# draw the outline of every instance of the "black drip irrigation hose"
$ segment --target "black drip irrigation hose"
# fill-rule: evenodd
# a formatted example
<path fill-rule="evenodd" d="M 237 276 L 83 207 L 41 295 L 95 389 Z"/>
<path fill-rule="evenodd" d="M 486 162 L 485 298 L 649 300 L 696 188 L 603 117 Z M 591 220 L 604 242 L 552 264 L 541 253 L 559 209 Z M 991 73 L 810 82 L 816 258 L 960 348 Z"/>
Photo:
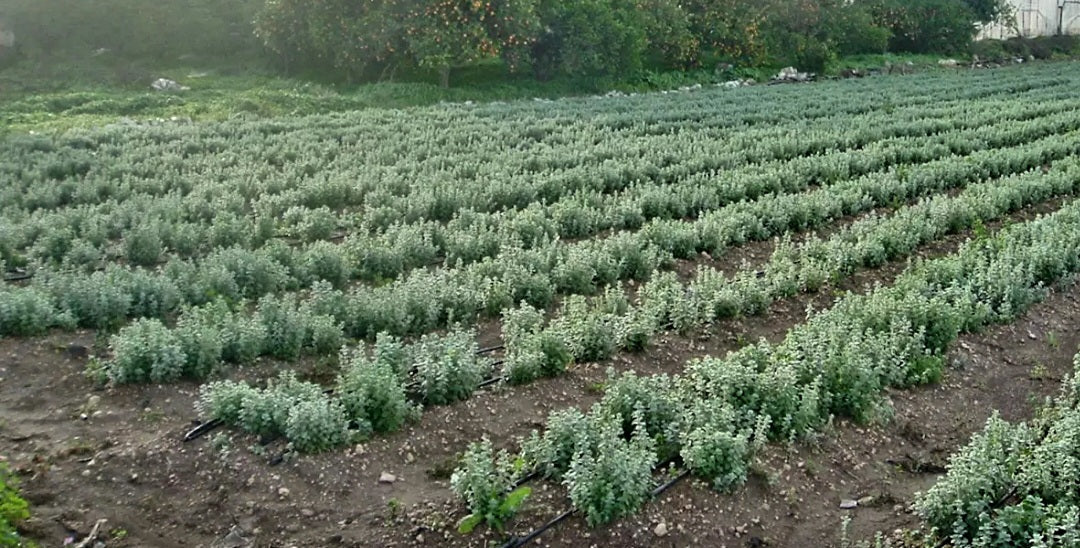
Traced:
<path fill-rule="evenodd" d="M 485 380 L 478 385 L 478 389 L 480 388 L 484 388 L 491 385 L 496 384 L 504 380 L 504 376 L 496 376 Z"/>
<path fill-rule="evenodd" d="M 513 537 L 500 547 L 502 548 L 519 548 L 530 542 L 568 518 L 577 513 L 577 509 L 571 509 L 564 512 L 523 537 Z M 690 475 L 690 469 L 685 469 L 674 477 L 655 488 L 651 493 L 651 497 L 655 498 L 675 485 Z M 539 474 L 536 472 L 519 480 L 518 486 L 526 481 L 532 479 Z"/>
<path fill-rule="evenodd" d="M 538 470 L 530 473 L 520 478 L 513 483 L 513 489 L 520 487 L 532 480 L 540 477 L 542 473 Z"/>
<path fill-rule="evenodd" d="M 13 273 L 5 273 L 3 276 L 3 281 L 8 282 L 16 282 L 25 280 L 30 279 L 34 277 L 34 273 L 30 272 L 15 272 Z"/>
<path fill-rule="evenodd" d="M 672 487 L 690 475 L 690 469 L 685 469 L 677 475 L 672 478 L 668 481 L 654 489 L 652 493 L 652 497 L 656 497 Z"/>
<path fill-rule="evenodd" d="M 477 385 L 477 389 L 486 387 L 495 384 L 504 380 L 504 377 L 500 375 L 491 377 L 482 381 Z M 421 383 L 420 381 L 413 381 L 406 385 L 405 386 L 406 391 L 414 391 L 420 387 Z M 490 364 L 490 367 L 494 368 L 504 364 L 506 360 L 498 360 Z"/>
<path fill-rule="evenodd" d="M 524 537 L 515 537 L 503 544 L 501 548 L 518 548 L 528 543 L 576 513 L 577 509 L 572 509 L 566 511 L 533 531 Z"/>
<path fill-rule="evenodd" d="M 475 352 L 476 357 L 489 353 L 504 349 L 504 344 L 480 349 Z M 419 382 L 415 381 L 405 386 L 406 390 L 412 390 L 419 386 Z M 418 371 L 417 367 L 413 367 L 407 372 L 407 376 L 414 376 Z M 498 360 L 489 365 L 492 367 L 497 367 L 505 363 L 505 360 Z"/>
<path fill-rule="evenodd" d="M 202 422 L 186 433 L 182 440 L 184 442 L 188 442 L 202 437 L 223 424 L 222 420 L 214 418 L 208 421 Z"/>

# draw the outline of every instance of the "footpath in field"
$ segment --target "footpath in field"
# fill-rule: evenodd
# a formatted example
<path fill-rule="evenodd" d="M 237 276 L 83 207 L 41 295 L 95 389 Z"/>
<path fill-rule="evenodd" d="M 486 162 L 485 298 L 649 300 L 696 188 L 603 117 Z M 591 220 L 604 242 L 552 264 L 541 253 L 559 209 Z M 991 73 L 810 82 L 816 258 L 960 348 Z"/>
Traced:
<path fill-rule="evenodd" d="M 1044 297 L 1043 288 L 1075 275 L 1080 126 L 1073 89 L 1080 76 L 1070 63 L 986 72 L 876 79 L 796 87 L 481 106 L 454 106 L 214 124 L 110 127 L 55 136 L 11 136 L 0 147 L 0 267 L 0 343 L 5 346 L 4 378 L 26 377 L 31 393 L 51 385 L 43 346 L 61 343 L 70 359 L 57 369 L 80 393 L 105 387 L 67 415 L 86 418 L 78 435 L 61 415 L 35 413 L 31 394 L 0 393 L 0 405 L 25 424 L 87 439 L 77 450 L 18 424 L 7 436 L 66 465 L 129 469 L 131 494 L 169 487 L 191 497 L 207 495 L 207 481 L 226 486 L 214 505 L 197 507 L 200 536 L 265 538 L 270 530 L 301 545 L 380 538 L 453 544 L 504 541 L 500 526 L 521 534 L 568 509 L 573 517 L 546 534 L 564 544 L 582 536 L 643 545 L 660 536 L 719 539 L 694 524 L 642 523 L 643 515 L 671 516 L 649 502 L 655 485 L 686 476 L 740 498 L 759 491 L 764 465 L 788 440 L 799 446 L 836 423 L 878 421 L 890 416 L 889 398 L 953 375 L 944 354 L 959 334 L 1013 319 Z M 112 513 L 155 519 L 176 506 L 157 507 L 119 490 Z M 673 492 L 698 504 L 728 504 L 731 498 L 678 484 Z M 59 486 L 43 477 L 28 487 L 45 498 Z M 178 441 L 192 419 L 205 421 L 190 444 Z M 305 519 L 354 527 L 295 529 Z M 473 535 L 455 532 L 463 517 Z M 231 507 L 231 524 L 214 514 Z M 144 469 L 164 457 L 167 469 Z M 754 528 L 731 522 L 739 536 Z M 761 525 L 762 539 L 781 537 Z M 84 360 L 87 376 L 70 371 Z"/>

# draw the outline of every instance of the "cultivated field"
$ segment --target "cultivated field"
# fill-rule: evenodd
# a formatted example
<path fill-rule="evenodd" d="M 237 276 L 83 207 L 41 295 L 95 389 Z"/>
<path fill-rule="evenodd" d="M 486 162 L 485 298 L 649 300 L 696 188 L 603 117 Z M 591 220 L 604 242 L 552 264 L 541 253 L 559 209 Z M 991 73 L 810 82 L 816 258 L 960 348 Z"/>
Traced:
<path fill-rule="evenodd" d="M 895 545 L 1012 546 L 1039 530 L 1050 546 L 1073 546 L 1080 537 L 1080 480 L 1060 472 L 1080 466 L 1073 360 L 1080 337 L 1080 93 L 1080 66 L 1049 63 L 995 70 L 963 70 L 796 85 L 425 108 L 212 123 L 130 122 L 54 135 L 8 135 L 0 141 L 0 450 L 19 472 L 35 515 L 29 532 L 47 545 L 85 536 L 98 519 L 107 519 L 111 546 L 497 546 L 562 517 L 532 543 L 539 546 L 839 546 L 885 533 Z M 947 465 L 995 411 L 1018 426 L 994 420 L 941 481 Z M 1034 418 L 1048 395 L 1058 400 Z"/>

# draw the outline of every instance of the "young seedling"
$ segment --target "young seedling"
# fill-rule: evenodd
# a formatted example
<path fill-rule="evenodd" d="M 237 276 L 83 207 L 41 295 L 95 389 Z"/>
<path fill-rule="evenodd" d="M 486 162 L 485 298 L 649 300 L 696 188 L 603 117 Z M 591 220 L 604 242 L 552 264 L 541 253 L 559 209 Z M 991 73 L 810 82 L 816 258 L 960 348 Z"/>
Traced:
<path fill-rule="evenodd" d="M 502 531 L 507 523 L 517 512 L 531 493 L 531 488 L 523 486 L 514 488 L 515 481 L 521 474 L 525 461 L 520 458 L 511 458 L 505 451 L 496 455 L 489 441 L 485 441 L 470 445 L 462 460 L 462 467 L 451 476 L 451 487 L 457 494 L 465 499 L 472 513 L 461 520 L 458 524 L 458 531 L 463 534 L 470 534 L 480 523 L 485 523 L 491 528 Z"/>
<path fill-rule="evenodd" d="M 1041 381 L 1049 379 L 1050 375 L 1049 371 L 1046 365 L 1042 363 L 1037 363 L 1032 369 L 1029 376 L 1031 380 L 1037 381 Z"/>
<path fill-rule="evenodd" d="M 1047 333 L 1046 338 L 1047 343 L 1051 348 L 1055 350 L 1059 349 L 1061 344 L 1060 340 L 1058 336 L 1055 331 L 1051 331 Z"/>

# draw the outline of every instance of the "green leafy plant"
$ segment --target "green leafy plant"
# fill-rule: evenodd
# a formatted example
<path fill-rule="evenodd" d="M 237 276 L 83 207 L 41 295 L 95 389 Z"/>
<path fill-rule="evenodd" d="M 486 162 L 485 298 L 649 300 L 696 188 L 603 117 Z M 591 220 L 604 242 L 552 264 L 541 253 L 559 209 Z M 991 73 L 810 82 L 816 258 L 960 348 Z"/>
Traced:
<path fill-rule="evenodd" d="M 1060 348 L 1061 343 L 1060 338 L 1055 331 L 1049 331 L 1046 335 L 1046 342 L 1052 349 L 1056 350 Z"/>
<path fill-rule="evenodd" d="M 482 522 L 499 531 L 503 530 L 507 521 L 515 515 L 531 493 L 531 488 L 524 486 L 515 488 L 514 483 L 521 474 L 524 462 L 521 458 L 511 458 L 505 451 L 495 454 L 490 442 L 486 440 L 471 444 L 462 458 L 462 465 L 451 475 L 451 486 L 455 493 L 464 499 L 472 513 L 458 524 L 458 531 L 466 535 Z"/>
<path fill-rule="evenodd" d="M 362 431 L 368 429 L 378 432 L 390 432 L 399 429 L 409 417 L 412 406 L 408 400 L 401 379 L 394 371 L 394 357 L 388 353 L 388 341 L 384 340 L 381 354 L 378 350 L 374 359 L 360 354 L 342 354 L 343 373 L 338 377 L 336 394 L 351 419 L 359 424 Z"/>
<path fill-rule="evenodd" d="M 23 540 L 17 529 L 18 524 L 29 518 L 29 507 L 26 501 L 19 495 L 15 478 L 8 469 L 5 463 L 0 462 L 0 547 L 9 548 L 17 548 L 23 545 Z"/>
<path fill-rule="evenodd" d="M 181 378 L 187 370 L 188 360 L 181 342 L 174 333 L 157 319 L 147 319 L 138 321 L 124 328 L 116 335 L 110 338 L 110 343 L 114 356 L 106 365 L 106 372 L 110 380 L 119 383 L 172 381 Z"/>
<path fill-rule="evenodd" d="M 487 363 L 476 354 L 475 334 L 470 330 L 464 331 L 456 330 L 444 336 L 425 335 L 413 348 L 411 354 L 412 360 L 415 365 L 419 388 L 425 403 L 435 405 L 447 404 L 468 398 L 477 388 L 489 371 Z"/>
<path fill-rule="evenodd" d="M 561 479 L 568 469 L 578 447 L 588 442 L 588 437 L 592 431 L 590 418 L 575 408 L 551 412 L 548 417 L 545 430 L 542 434 L 534 430 L 522 444 L 522 454 L 529 466 L 536 469 L 548 478 Z"/>
<path fill-rule="evenodd" d="M 340 403 L 323 398 L 298 400 L 289 411 L 284 430 L 285 435 L 296 450 L 305 453 L 314 453 L 326 451 L 344 445 L 353 438 L 349 430 L 349 421 L 344 408 Z"/>
<path fill-rule="evenodd" d="M 621 421 L 600 417 L 590 425 L 597 430 L 594 436 L 594 443 L 577 447 L 563 481 L 568 488 L 570 497 L 575 507 L 582 510 L 588 523 L 596 526 L 630 514 L 638 509 L 647 500 L 652 489 L 652 471 L 657 459 L 655 444 L 646 432 L 643 418 L 638 414 L 634 419 L 634 430 L 630 441 L 624 440 Z"/>

